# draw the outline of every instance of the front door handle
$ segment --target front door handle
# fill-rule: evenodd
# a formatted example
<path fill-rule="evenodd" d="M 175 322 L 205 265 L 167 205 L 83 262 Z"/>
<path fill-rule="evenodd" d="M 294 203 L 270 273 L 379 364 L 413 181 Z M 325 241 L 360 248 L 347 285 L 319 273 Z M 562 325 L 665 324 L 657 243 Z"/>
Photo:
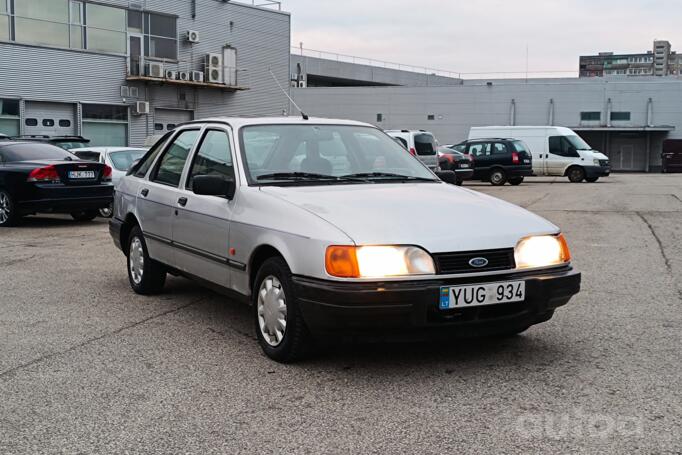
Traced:
<path fill-rule="evenodd" d="M 189 200 L 185 197 L 182 197 L 178 199 L 178 204 L 183 207 L 185 207 L 188 201 Z"/>
<path fill-rule="evenodd" d="M 141 194 L 143 197 L 147 197 L 149 193 L 149 190 L 145 188 L 146 189 L 141 190 Z"/>

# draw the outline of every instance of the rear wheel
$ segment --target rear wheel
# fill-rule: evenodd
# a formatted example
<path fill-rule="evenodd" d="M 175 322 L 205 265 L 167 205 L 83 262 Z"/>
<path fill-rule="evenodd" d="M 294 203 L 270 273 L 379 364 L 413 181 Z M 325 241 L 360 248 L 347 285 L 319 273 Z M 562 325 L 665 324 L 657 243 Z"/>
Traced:
<path fill-rule="evenodd" d="M 139 226 L 135 226 L 131 231 L 129 236 L 127 252 L 128 274 L 130 284 L 132 288 L 136 293 L 144 295 L 150 295 L 159 293 L 163 289 L 166 278 L 166 270 L 163 265 L 150 258 L 142 232 Z"/>
<path fill-rule="evenodd" d="M 291 271 L 285 261 L 277 256 L 265 261 L 259 270 L 254 282 L 253 293 L 253 303 L 256 334 L 260 345 L 264 353 L 270 358 L 278 362 L 286 363 L 295 361 L 301 358 L 308 352 L 310 339 L 310 335 L 302 316 L 294 290 Z"/>
<path fill-rule="evenodd" d="M 568 177 L 570 182 L 574 183 L 578 183 L 582 182 L 585 178 L 585 172 L 583 168 L 579 167 L 576 166 L 571 168 L 567 171 L 567 175 Z"/>
<path fill-rule="evenodd" d="M 9 193 L 4 190 L 0 190 L 0 227 L 7 227 L 15 225 L 18 221 L 20 217 L 17 212 L 13 199 Z"/>
<path fill-rule="evenodd" d="M 585 180 L 590 183 L 593 183 L 598 181 L 599 179 L 599 177 L 586 177 L 586 179 Z"/>
<path fill-rule="evenodd" d="M 510 185 L 516 186 L 521 184 L 524 180 L 524 177 L 517 177 L 513 178 L 510 178 L 509 181 Z"/>
<path fill-rule="evenodd" d="M 98 211 L 96 210 L 84 210 L 82 211 L 72 212 L 71 215 L 74 220 L 79 221 L 91 221 L 95 219 L 98 215 Z"/>
<path fill-rule="evenodd" d="M 495 170 L 491 171 L 489 179 L 491 184 L 495 186 L 503 186 L 507 181 L 507 177 L 505 171 L 501 169 L 493 169 Z"/>

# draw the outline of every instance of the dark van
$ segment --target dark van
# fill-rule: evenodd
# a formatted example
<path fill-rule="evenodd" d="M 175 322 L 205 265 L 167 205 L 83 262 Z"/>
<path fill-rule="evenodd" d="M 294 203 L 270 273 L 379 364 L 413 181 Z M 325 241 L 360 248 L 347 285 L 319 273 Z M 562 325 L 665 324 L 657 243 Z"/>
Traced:
<path fill-rule="evenodd" d="M 682 172 L 682 139 L 670 139 L 663 142 L 662 163 L 662 172 L 667 173 L 677 173 Z"/>

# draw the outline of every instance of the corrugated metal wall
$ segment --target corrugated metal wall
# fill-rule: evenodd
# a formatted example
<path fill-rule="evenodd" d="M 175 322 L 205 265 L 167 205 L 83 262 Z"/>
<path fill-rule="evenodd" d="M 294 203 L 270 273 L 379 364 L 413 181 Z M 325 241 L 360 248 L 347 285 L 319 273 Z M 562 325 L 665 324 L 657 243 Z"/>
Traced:
<path fill-rule="evenodd" d="M 239 71 L 239 84 L 247 86 L 251 90 L 235 93 L 214 89 L 202 89 L 139 85 L 141 100 L 150 100 L 153 112 L 155 107 L 193 109 L 195 118 L 224 115 L 247 115 L 252 116 L 281 114 L 288 106 L 288 101 L 277 87 L 269 73 L 270 68 L 285 87 L 289 83 L 290 15 L 276 10 L 246 6 L 233 2 L 226 3 L 214 0 L 197 0 L 197 18 L 192 19 L 191 1 L 185 0 L 140 0 L 133 2 L 126 0 L 97 0 L 101 3 L 127 8 L 130 3 L 142 4 L 147 11 L 178 15 L 179 62 L 193 62 L 195 70 L 201 70 L 205 54 L 211 52 L 221 53 L 223 47 L 228 44 L 237 49 Z M 0 97 L 42 101 L 123 104 L 119 86 L 126 85 L 126 57 L 13 44 L 0 43 Z M 129 117 L 129 137 L 131 145 L 141 145 L 147 136 L 153 134 L 153 116 Z M 200 44 L 191 45 L 181 40 L 188 29 L 200 31 Z M 126 99 L 127 104 L 135 99 Z"/>

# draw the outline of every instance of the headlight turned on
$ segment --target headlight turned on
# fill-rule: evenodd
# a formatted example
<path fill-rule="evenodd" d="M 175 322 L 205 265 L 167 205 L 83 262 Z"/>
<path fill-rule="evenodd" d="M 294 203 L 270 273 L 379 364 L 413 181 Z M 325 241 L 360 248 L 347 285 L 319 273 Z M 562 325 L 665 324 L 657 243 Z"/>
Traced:
<path fill-rule="evenodd" d="M 548 235 L 527 237 L 519 241 L 515 249 L 516 268 L 523 269 L 545 267 L 563 264 L 570 262 L 571 258 L 569 247 L 563 234 L 557 235 Z"/>
<path fill-rule="evenodd" d="M 344 278 L 377 278 L 419 275 L 432 275 L 436 273 L 433 259 L 425 250 L 414 246 L 331 246 L 327 248 L 325 262 L 327 273 L 332 276 Z"/>

